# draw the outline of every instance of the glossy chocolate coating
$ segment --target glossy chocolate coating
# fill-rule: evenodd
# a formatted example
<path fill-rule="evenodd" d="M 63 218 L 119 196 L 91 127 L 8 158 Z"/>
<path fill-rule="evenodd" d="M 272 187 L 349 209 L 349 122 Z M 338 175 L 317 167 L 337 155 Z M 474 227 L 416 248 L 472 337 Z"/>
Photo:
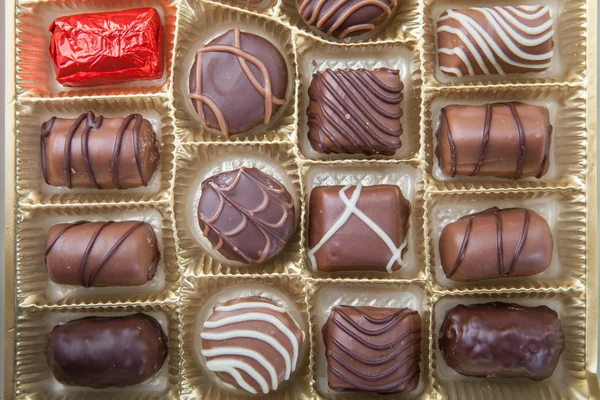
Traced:
<path fill-rule="evenodd" d="M 409 226 L 410 204 L 404 197 L 399 187 L 395 185 L 386 185 L 360 186 L 321 186 L 313 188 L 310 198 L 309 221 L 309 242 L 308 257 L 313 270 L 333 272 L 338 271 L 347 271 L 366 270 L 391 272 L 400 269 L 401 256 L 405 249 L 405 239 Z M 359 215 L 355 212 L 344 214 L 347 207 L 344 203 L 343 198 L 352 203 L 352 198 L 356 190 L 360 191 L 356 205 Z M 383 238 L 377 233 L 377 227 L 382 230 Z"/>
<path fill-rule="evenodd" d="M 156 374 L 162 366 L 168 354 L 167 338 L 160 325 L 152 316 L 138 313 L 119 317 L 89 317 L 73 320 L 61 325 L 55 326 L 49 336 L 46 350 L 47 362 L 56 380 L 67 386 L 84 386 L 98 388 L 131 386 L 144 382 Z"/>
<path fill-rule="evenodd" d="M 343 306 L 337 306 L 332 311 L 328 320 L 322 329 L 325 344 L 328 370 L 328 384 L 331 389 L 337 391 L 345 391 L 349 390 L 390 394 L 415 390 L 419 382 L 421 345 L 421 322 L 418 312 L 405 308 L 387 308 Z"/>
<path fill-rule="evenodd" d="M 59 284 L 73 285 L 85 287 L 140 286 L 153 279 L 160 256 L 157 240 L 153 228 L 147 223 L 139 221 L 131 221 L 109 222 L 81 222 L 53 225 L 48 234 L 45 257 L 50 279 Z"/>
<path fill-rule="evenodd" d="M 222 304 L 217 305 L 203 327 L 201 335 L 202 343 L 202 353 L 206 358 L 206 367 L 216 373 L 219 378 L 227 384 L 253 394 L 265 394 L 278 389 L 283 382 L 288 380 L 298 364 L 300 348 L 305 338 L 304 332 L 285 309 L 270 300 L 259 297 L 249 297 L 230 300 Z"/>
<path fill-rule="evenodd" d="M 548 110 L 544 107 L 530 105 L 519 103 L 497 103 L 479 106 L 469 106 L 453 105 L 445 107 L 441 112 L 440 123 L 437 133 L 437 142 L 436 153 L 440 167 L 446 175 L 453 177 L 457 175 L 472 176 L 490 176 L 515 179 L 530 177 L 541 178 L 548 171 L 550 159 L 549 155 L 553 128 L 550 124 Z"/>
<path fill-rule="evenodd" d="M 288 74 L 285 60 L 279 50 L 265 38 L 235 28 L 212 40 L 198 50 L 190 72 L 189 81 L 190 98 L 204 125 L 219 130 L 227 137 L 233 134 L 243 133 L 261 124 L 268 124 L 281 105 L 285 104 L 288 79 Z"/>
<path fill-rule="evenodd" d="M 124 118 L 105 118 L 101 116 L 96 117 L 91 111 L 75 119 L 52 118 L 43 124 L 41 130 L 41 155 L 43 176 L 47 184 L 54 186 L 106 189 L 124 189 L 146 186 L 160 163 L 162 148 L 149 121 L 138 114 L 132 114 Z"/>
<path fill-rule="evenodd" d="M 442 267 L 447 277 L 452 280 L 464 282 L 506 277 L 528 276 L 538 274 L 547 269 L 551 262 L 553 250 L 553 240 L 552 233 L 545 219 L 531 210 L 520 208 L 499 209 L 495 207 L 480 212 L 465 216 L 445 227 L 440 237 L 439 248 Z"/>
<path fill-rule="evenodd" d="M 299 13 L 305 20 L 309 24 L 329 35 L 333 36 L 339 39 L 364 34 L 374 30 L 378 25 L 386 19 L 391 16 L 393 10 L 397 4 L 397 0 L 351 0 L 347 1 L 339 0 L 298 0 L 299 6 Z"/>
<path fill-rule="evenodd" d="M 213 248 L 231 260 L 249 264 L 263 263 L 280 253 L 289 242 L 294 232 L 295 220 L 295 209 L 293 199 L 282 184 L 258 169 L 242 167 L 235 170 L 224 172 L 210 177 L 202 182 L 202 191 L 198 208 L 199 224 L 203 234 L 212 243 Z"/>
<path fill-rule="evenodd" d="M 498 377 L 517 378 L 521 377 L 537 380 L 548 378 L 553 374 L 565 345 L 565 339 L 557 313 L 546 306 L 528 307 L 512 304 L 496 302 L 492 303 L 469 305 L 459 305 L 450 310 L 446 315 L 439 334 L 439 347 L 448 365 L 462 375 L 482 377 Z"/>
<path fill-rule="evenodd" d="M 361 154 L 370 155 L 376 154 L 393 155 L 401 147 L 400 136 L 402 132 L 401 116 L 402 112 L 401 106 L 403 85 L 400 79 L 399 71 L 384 68 L 375 70 L 358 69 L 354 70 L 333 70 L 329 69 L 314 74 L 309 90 L 310 102 L 307 110 L 309 131 L 308 137 L 313 149 L 322 153 Z"/>

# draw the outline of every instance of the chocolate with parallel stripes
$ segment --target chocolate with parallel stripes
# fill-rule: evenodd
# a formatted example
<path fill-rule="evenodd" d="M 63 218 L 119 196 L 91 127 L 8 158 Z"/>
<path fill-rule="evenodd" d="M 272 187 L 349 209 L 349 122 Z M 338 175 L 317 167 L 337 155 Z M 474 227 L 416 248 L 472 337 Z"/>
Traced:
<path fill-rule="evenodd" d="M 441 112 L 440 123 L 437 132 L 437 142 L 436 153 L 440 167 L 446 175 L 453 177 L 457 175 L 470 176 L 490 176 L 515 179 L 530 177 L 542 178 L 549 169 L 551 137 L 553 128 L 550 124 L 548 110 L 544 107 L 512 102 L 481 105 L 452 105 L 444 107 Z"/>
<path fill-rule="evenodd" d="M 41 126 L 41 161 L 43 176 L 46 183 L 53 186 L 58 186 L 106 189 L 123 189 L 147 186 L 160 161 L 162 150 L 162 146 L 153 130 L 150 122 L 138 114 L 131 114 L 124 118 L 105 118 L 101 116 L 96 117 L 93 112 L 87 112 L 74 119 L 66 119 L 53 117 Z"/>
<path fill-rule="evenodd" d="M 326 349 L 328 386 L 334 391 L 359 391 L 385 394 L 414 391 L 418 385 L 420 373 L 421 335 L 421 322 L 418 312 L 405 308 L 381 308 L 366 306 L 359 307 L 343 305 L 334 308 L 322 329 L 323 337 Z"/>
<path fill-rule="evenodd" d="M 483 211 L 465 216 L 445 227 L 440 237 L 439 250 L 443 271 L 449 279 L 465 282 L 496 278 L 526 276 L 538 274 L 546 270 L 551 262 L 553 250 L 553 240 L 552 233 L 545 219 L 531 210 L 520 208 L 501 209 L 494 207 Z"/>
<path fill-rule="evenodd" d="M 59 284 L 87 287 L 134 286 L 142 285 L 153 279 L 160 256 L 157 240 L 153 228 L 147 223 L 141 221 L 103 222 L 80 222 L 53 225 L 48 234 L 45 258 L 51 280 Z"/>

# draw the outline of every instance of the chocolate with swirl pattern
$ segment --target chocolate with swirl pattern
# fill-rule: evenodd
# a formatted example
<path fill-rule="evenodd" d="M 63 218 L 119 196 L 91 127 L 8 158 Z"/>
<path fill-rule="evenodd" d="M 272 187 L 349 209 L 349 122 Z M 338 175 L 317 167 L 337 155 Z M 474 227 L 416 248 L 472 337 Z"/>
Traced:
<path fill-rule="evenodd" d="M 257 264 L 268 260 L 279 254 L 292 238 L 295 224 L 295 209 L 293 199 L 284 186 L 270 176 L 255 168 L 242 167 L 238 169 L 217 174 L 208 178 L 202 182 L 202 191 L 198 207 L 199 224 L 203 234 L 212 244 L 213 248 L 229 259 L 247 264 Z"/>
<path fill-rule="evenodd" d="M 520 208 L 501 209 L 495 207 L 462 217 L 444 228 L 440 237 L 439 248 L 442 267 L 447 277 L 455 281 L 466 282 L 488 279 L 536 275 L 546 270 L 551 262 L 553 250 L 553 240 L 552 233 L 545 219 L 531 210 Z"/>
<path fill-rule="evenodd" d="M 369 155 L 377 154 L 392 155 L 401 147 L 400 136 L 402 132 L 401 116 L 402 112 L 401 106 L 403 85 L 400 79 L 399 71 L 384 68 L 373 70 L 362 69 L 348 70 L 334 70 L 328 69 L 314 74 L 309 90 L 310 102 L 307 110 L 309 130 L 308 137 L 313 149 L 322 153 L 362 154 Z"/>
<path fill-rule="evenodd" d="M 387 394 L 414 391 L 418 385 L 420 375 L 421 341 L 421 322 L 418 312 L 405 308 L 381 308 L 366 306 L 359 307 L 342 305 L 334 307 L 328 320 L 322 328 L 323 338 L 325 344 L 328 369 L 328 384 L 331 389 L 337 391 L 360 391 Z"/>
<path fill-rule="evenodd" d="M 162 151 L 162 146 L 153 130 L 150 122 L 138 114 L 131 114 L 124 118 L 106 118 L 102 116 L 97 117 L 91 112 L 87 112 L 74 119 L 66 119 L 53 117 L 41 126 L 41 163 L 44 180 L 48 184 L 54 186 L 65 186 L 69 188 L 124 189 L 147 186 L 159 164 Z"/>

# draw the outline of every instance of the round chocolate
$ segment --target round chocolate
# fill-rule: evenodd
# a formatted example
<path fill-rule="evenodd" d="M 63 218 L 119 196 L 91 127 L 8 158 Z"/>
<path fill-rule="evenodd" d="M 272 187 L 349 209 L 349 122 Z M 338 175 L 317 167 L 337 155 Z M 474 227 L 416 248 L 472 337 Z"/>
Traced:
<path fill-rule="evenodd" d="M 203 234 L 212 243 L 213 248 L 231 260 L 249 264 L 262 263 L 277 255 L 290 241 L 294 231 L 295 219 L 295 209 L 292 197 L 282 184 L 255 168 L 241 168 L 212 176 L 202 182 L 202 191 L 198 208 L 199 224 Z"/>
<path fill-rule="evenodd" d="M 288 74 L 285 60 L 279 50 L 270 42 L 264 38 L 254 34 L 243 32 L 235 28 L 214 39 L 199 49 L 191 69 L 189 79 L 190 98 L 203 123 L 209 128 L 218 129 L 227 137 L 233 134 L 244 133 L 261 124 L 268 124 L 281 105 L 285 104 L 288 79 Z"/>

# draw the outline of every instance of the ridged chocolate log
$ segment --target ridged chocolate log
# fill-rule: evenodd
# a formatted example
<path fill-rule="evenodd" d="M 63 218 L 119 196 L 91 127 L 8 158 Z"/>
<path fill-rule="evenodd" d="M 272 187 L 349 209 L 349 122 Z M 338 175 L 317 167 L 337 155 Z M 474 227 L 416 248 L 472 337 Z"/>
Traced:
<path fill-rule="evenodd" d="M 142 285 L 154 278 L 160 255 L 154 229 L 147 223 L 139 221 L 109 222 L 83 222 L 53 225 L 48 234 L 45 258 L 51 280 L 60 284 L 73 285 L 85 287 L 132 286 Z"/>
<path fill-rule="evenodd" d="M 46 351 L 47 362 L 55 378 L 65 386 L 81 386 L 98 388 L 131 386 L 144 382 L 156 374 L 161 368 L 168 354 L 168 339 L 157 320 L 149 315 L 138 313 L 119 317 L 88 317 L 70 321 L 63 325 L 55 326 L 49 336 Z"/>
<path fill-rule="evenodd" d="M 506 277 L 528 276 L 538 274 L 547 269 L 551 262 L 553 250 L 553 240 L 552 233 L 545 219 L 531 210 L 520 208 L 499 209 L 495 207 L 483 211 L 465 216 L 445 227 L 440 237 L 439 249 L 443 271 L 449 279 L 464 282 Z"/>
<path fill-rule="evenodd" d="M 466 176 L 490 176 L 515 179 L 530 177 L 540 178 L 546 174 L 549 167 L 551 138 L 553 129 L 550 123 L 548 110 L 544 107 L 517 103 L 496 103 L 477 106 L 453 105 L 447 106 L 442 109 L 438 131 L 436 153 L 440 167 L 446 175 L 453 177 L 457 175 Z"/>
<path fill-rule="evenodd" d="M 65 186 L 69 188 L 123 189 L 147 186 L 159 164 L 161 158 L 162 148 L 153 130 L 150 122 L 138 114 L 132 114 L 124 118 L 105 118 L 101 116 L 96 117 L 93 112 L 87 112 L 74 119 L 66 119 L 53 117 L 41 126 L 41 160 L 43 176 L 46 183 L 52 186 Z"/>

